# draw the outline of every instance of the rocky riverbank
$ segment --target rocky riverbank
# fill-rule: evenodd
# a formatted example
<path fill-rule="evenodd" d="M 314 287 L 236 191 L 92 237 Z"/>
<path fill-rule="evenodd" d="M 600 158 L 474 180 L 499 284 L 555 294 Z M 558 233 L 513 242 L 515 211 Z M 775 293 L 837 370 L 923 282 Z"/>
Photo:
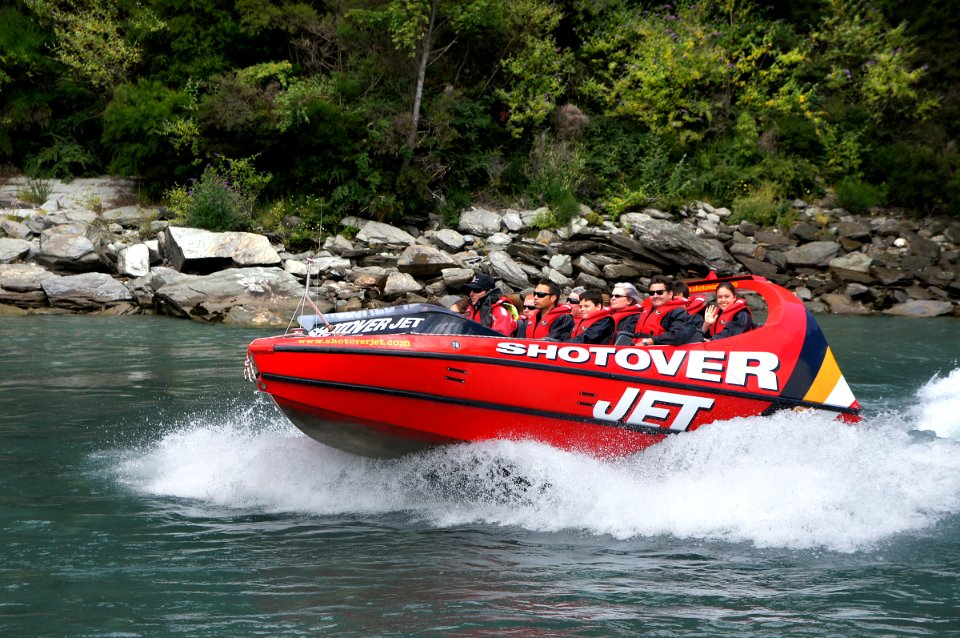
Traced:
<path fill-rule="evenodd" d="M 28 206 L 17 199 L 27 183 L 21 179 L 0 186 L 0 314 L 97 312 L 115 314 L 162 313 L 204 321 L 285 327 L 299 302 L 308 269 L 319 284 L 316 303 L 324 313 L 423 300 L 448 305 L 457 299 L 460 287 L 481 270 L 494 276 L 506 291 L 521 291 L 545 276 L 566 288 L 579 285 L 609 290 L 616 281 L 633 281 L 642 289 L 652 275 L 662 272 L 683 277 L 701 276 L 711 269 L 722 275 L 752 272 L 790 288 L 815 312 L 917 316 L 960 315 L 960 222 L 945 218 L 915 219 L 886 210 L 860 216 L 819 203 L 794 202 L 796 222 L 787 230 L 763 229 L 750 222 L 730 223 L 731 211 L 698 201 L 674 215 L 651 209 L 624 214 L 614 221 L 585 209 L 563 229 L 539 230 L 545 210 L 488 210 L 475 207 L 462 213 L 458 228 L 442 228 L 436 219 L 425 229 L 352 218 L 342 221 L 358 232 L 329 237 L 313 252 L 291 254 L 264 235 L 238 232 L 216 233 L 177 226 L 170 212 L 160 208 L 118 204 L 132 199 L 132 183 L 109 179 L 57 183 L 42 206 Z"/>

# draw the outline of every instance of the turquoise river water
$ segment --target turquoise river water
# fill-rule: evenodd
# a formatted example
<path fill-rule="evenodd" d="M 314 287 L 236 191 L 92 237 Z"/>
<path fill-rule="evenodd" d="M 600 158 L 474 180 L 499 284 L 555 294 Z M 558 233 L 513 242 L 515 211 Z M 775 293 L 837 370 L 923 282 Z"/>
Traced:
<path fill-rule="evenodd" d="M 398 460 L 366 460 L 329 449 L 303 436 L 241 376 L 245 345 L 270 331 L 231 328 L 156 317 L 104 318 L 67 316 L 0 319 L 0 637 L 327 636 L 960 636 L 960 321 L 820 317 L 835 354 L 868 418 L 853 428 L 815 414 L 782 414 L 712 425 L 677 437 L 634 457 L 607 462 L 530 443 L 494 442 L 442 450 Z"/>

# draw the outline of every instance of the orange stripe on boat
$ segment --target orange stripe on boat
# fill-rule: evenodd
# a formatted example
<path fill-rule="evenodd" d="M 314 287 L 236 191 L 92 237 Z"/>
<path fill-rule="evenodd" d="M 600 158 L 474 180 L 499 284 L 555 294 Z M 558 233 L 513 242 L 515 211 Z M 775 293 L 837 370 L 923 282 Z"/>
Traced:
<path fill-rule="evenodd" d="M 828 398 L 842 376 L 831 349 L 828 347 L 821 366 L 816 378 L 804 398 L 804 400 L 813 402 L 822 403 Z"/>

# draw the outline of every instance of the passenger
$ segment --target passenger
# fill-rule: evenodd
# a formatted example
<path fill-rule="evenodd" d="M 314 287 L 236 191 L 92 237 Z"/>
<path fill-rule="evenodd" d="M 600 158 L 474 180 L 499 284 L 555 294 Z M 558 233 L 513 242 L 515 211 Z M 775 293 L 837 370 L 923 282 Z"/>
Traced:
<path fill-rule="evenodd" d="M 498 332 L 507 336 L 513 336 L 516 330 L 518 312 L 514 306 L 504 297 L 491 276 L 481 273 L 475 276 L 466 286 L 470 299 L 469 303 L 463 313 L 469 318 L 493 329 Z"/>
<path fill-rule="evenodd" d="M 533 318 L 536 314 L 537 309 L 534 303 L 535 297 L 533 291 L 525 293 L 521 311 L 517 321 L 517 327 L 515 336 L 520 337 L 524 337 L 526 333 L 527 328 L 531 321 L 536 322 Z"/>
<path fill-rule="evenodd" d="M 736 335 L 753 329 L 754 325 L 751 312 L 744 299 L 738 295 L 734 286 L 729 281 L 718 284 L 716 291 L 716 305 L 710 305 L 706 310 L 703 322 L 703 336 L 712 340 L 720 339 Z"/>
<path fill-rule="evenodd" d="M 614 334 L 615 322 L 611 316 L 613 311 L 609 308 L 603 307 L 603 296 L 599 290 L 584 290 L 579 296 L 581 316 L 576 322 L 570 338 L 564 341 L 572 343 L 599 344 L 606 344 L 610 343 Z"/>
<path fill-rule="evenodd" d="M 621 341 L 625 344 L 632 343 L 636 325 L 643 310 L 639 303 L 639 293 L 633 284 L 622 282 L 615 284 L 610 297 L 611 316 L 615 321 L 613 339 L 618 346 Z"/>
<path fill-rule="evenodd" d="M 652 277 L 649 289 L 651 306 L 638 321 L 636 332 L 637 336 L 635 343 L 639 345 L 680 345 L 692 342 L 697 328 L 686 309 L 686 298 L 675 299 L 669 278 L 661 275 Z"/>
<path fill-rule="evenodd" d="M 571 306 L 571 315 L 574 319 L 575 322 L 581 318 L 581 311 L 579 306 L 582 293 L 587 289 L 582 286 L 577 286 L 571 290 L 567 298 L 567 304 Z"/>
<path fill-rule="evenodd" d="M 534 304 L 537 310 L 535 315 L 530 321 L 526 333 L 526 338 L 561 341 L 569 337 L 575 323 L 570 313 L 570 307 L 565 304 L 558 305 L 561 290 L 557 284 L 549 280 L 541 280 L 536 287 L 534 293 Z"/>
<path fill-rule="evenodd" d="M 677 279 L 672 282 L 671 289 L 673 290 L 675 299 L 682 298 L 686 300 L 686 307 L 687 311 L 691 316 L 695 315 L 699 315 L 702 321 L 706 304 L 702 298 L 690 296 L 689 288 L 685 282 Z"/>

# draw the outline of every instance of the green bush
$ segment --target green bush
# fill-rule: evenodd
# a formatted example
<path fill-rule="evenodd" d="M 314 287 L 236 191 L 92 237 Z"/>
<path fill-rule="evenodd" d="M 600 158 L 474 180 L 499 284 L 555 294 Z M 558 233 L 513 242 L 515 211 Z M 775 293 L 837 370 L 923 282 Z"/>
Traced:
<path fill-rule="evenodd" d="M 873 207 L 879 206 L 884 202 L 885 194 L 882 187 L 867 183 L 855 178 L 846 178 L 837 185 L 835 191 L 838 205 L 847 210 L 854 213 L 862 213 Z"/>
<path fill-rule="evenodd" d="M 573 143 L 566 141 L 558 141 L 545 132 L 537 137 L 530 152 L 526 173 L 529 180 L 529 192 L 538 203 L 543 203 L 559 209 L 562 204 L 566 210 L 570 208 L 569 201 L 575 198 L 575 194 L 584 178 L 585 162 L 581 154 Z"/>
<path fill-rule="evenodd" d="M 215 231 L 223 231 L 234 230 L 246 224 L 251 218 L 246 211 L 240 195 L 214 167 L 208 165 L 199 179 L 191 180 L 190 186 L 178 186 L 167 191 L 165 198 L 168 207 L 178 214 L 180 222 L 188 226 Z"/>
<path fill-rule="evenodd" d="M 106 148 L 113 156 L 109 168 L 112 174 L 127 176 L 139 176 L 155 180 L 170 179 L 191 165 L 188 157 L 176 152 L 163 130 L 180 110 L 190 106 L 192 100 L 189 96 L 167 88 L 155 81 L 141 80 L 136 84 L 128 84 L 118 87 L 111 102 L 107 106 L 103 115 L 103 142 Z"/>
<path fill-rule="evenodd" d="M 778 199 L 775 187 L 772 183 L 767 182 L 755 189 L 750 189 L 744 185 L 745 194 L 733 200 L 733 210 L 728 223 L 736 224 L 742 221 L 750 221 L 765 227 L 782 226 L 789 225 L 792 221 L 789 203 Z"/>
<path fill-rule="evenodd" d="M 234 230 L 249 218 L 245 213 L 238 192 L 211 166 L 207 166 L 200 178 L 193 184 L 185 210 L 185 221 L 188 226 L 207 229 L 213 231 L 221 231 Z"/>

